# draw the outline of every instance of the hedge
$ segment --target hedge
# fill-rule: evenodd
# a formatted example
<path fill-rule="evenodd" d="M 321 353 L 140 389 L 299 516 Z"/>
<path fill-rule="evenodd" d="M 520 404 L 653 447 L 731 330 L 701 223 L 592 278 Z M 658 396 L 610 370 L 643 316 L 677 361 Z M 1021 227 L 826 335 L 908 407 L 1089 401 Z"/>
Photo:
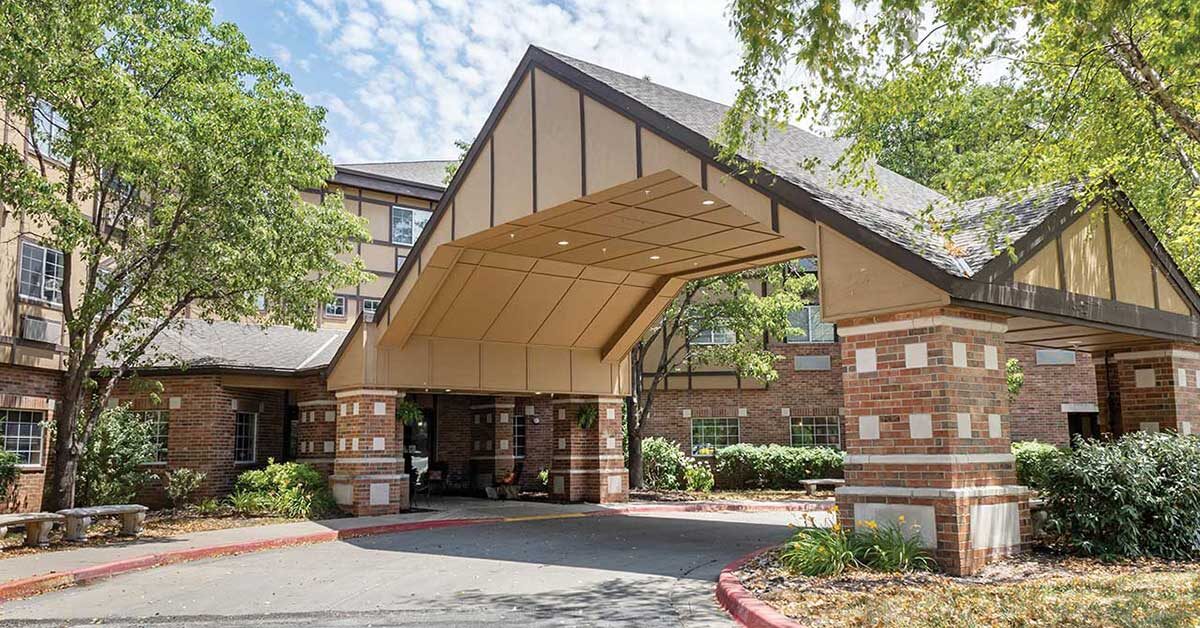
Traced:
<path fill-rule="evenodd" d="M 778 445 L 763 445 L 737 444 L 717 450 L 713 463 L 716 486 L 721 489 L 737 490 L 742 489 L 799 489 L 801 480 L 823 478 L 834 478 L 842 476 L 844 458 L 843 452 L 827 447 L 793 447 Z"/>
<path fill-rule="evenodd" d="M 1068 453 L 1053 445 L 1034 440 L 1015 442 L 1011 444 L 1011 451 L 1015 458 L 1015 464 L 1017 477 L 1020 484 L 1036 489 L 1041 489 L 1045 483 L 1045 477 L 1051 463 Z"/>

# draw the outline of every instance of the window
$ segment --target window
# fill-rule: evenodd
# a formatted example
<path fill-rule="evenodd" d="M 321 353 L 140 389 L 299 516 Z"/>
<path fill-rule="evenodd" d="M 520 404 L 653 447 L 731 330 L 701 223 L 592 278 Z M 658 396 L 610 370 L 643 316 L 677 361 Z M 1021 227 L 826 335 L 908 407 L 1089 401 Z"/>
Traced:
<path fill-rule="evenodd" d="M 21 242 L 20 274 L 19 291 L 22 296 L 60 306 L 62 300 L 61 288 L 64 269 L 63 253 L 31 242 Z"/>
<path fill-rule="evenodd" d="M 256 461 L 256 451 L 257 413 L 237 412 L 235 418 L 234 450 L 236 463 L 251 463 Z"/>
<path fill-rule="evenodd" d="M 363 314 L 366 321 L 372 321 L 377 311 L 380 301 L 379 299 L 364 299 L 362 303 Z"/>
<path fill-rule="evenodd" d="M 692 455 L 697 456 L 709 456 L 714 454 L 717 450 L 740 442 L 739 420 L 734 418 L 705 418 L 705 419 L 692 419 Z"/>
<path fill-rule="evenodd" d="M 53 143 L 62 141 L 67 131 L 68 127 L 66 120 L 47 103 L 42 101 L 35 106 L 32 117 L 32 127 L 30 131 L 30 138 L 31 142 L 41 155 L 63 162 L 67 161 L 66 156 L 58 154 L 53 150 Z"/>
<path fill-rule="evenodd" d="M 256 309 L 260 312 L 264 312 L 267 308 L 266 295 L 263 293 L 259 293 L 255 295 L 254 300 Z"/>
<path fill-rule="evenodd" d="M 1035 360 L 1037 365 L 1074 365 L 1076 362 L 1076 355 L 1074 351 L 1070 350 L 1041 349 L 1035 351 Z"/>
<path fill-rule="evenodd" d="M 524 458 L 526 454 L 526 425 L 524 416 L 513 416 L 513 431 L 512 448 L 514 457 Z"/>
<path fill-rule="evenodd" d="M 325 315 L 328 317 L 333 317 L 344 318 L 346 315 L 346 300 L 344 296 L 336 296 L 333 300 L 325 305 Z"/>
<path fill-rule="evenodd" d="M 719 328 L 714 330 L 701 330 L 696 332 L 691 339 L 690 342 L 695 345 L 728 345 L 736 343 L 736 335 L 731 329 Z"/>
<path fill-rule="evenodd" d="M 396 261 L 396 272 L 400 271 L 404 264 L 407 258 L 407 256 L 400 255 L 402 256 L 397 256 Z"/>
<path fill-rule="evenodd" d="M 803 335 L 786 337 L 786 343 L 828 343 L 835 342 L 835 326 L 830 323 L 826 323 L 821 320 L 819 305 L 808 305 L 789 314 L 788 318 L 790 326 L 802 331 Z"/>
<path fill-rule="evenodd" d="M 42 465 L 43 414 L 39 412 L 16 410 L 0 410 L 0 432 L 3 438 L 3 450 L 17 455 L 19 465 Z"/>
<path fill-rule="evenodd" d="M 133 412 L 133 414 L 154 425 L 153 440 L 157 443 L 157 447 L 155 459 L 155 463 L 167 463 L 168 452 L 169 412 L 165 410 L 146 410 Z"/>
<path fill-rule="evenodd" d="M 800 417 L 791 419 L 791 446 L 826 446 L 841 449 L 841 419 L 837 416 L 827 416 L 825 417 Z"/>
<path fill-rule="evenodd" d="M 427 223 L 432 213 L 428 211 L 398 206 L 393 206 L 391 210 L 392 225 L 391 234 L 391 240 L 393 244 L 412 246 L 416 242 Z"/>

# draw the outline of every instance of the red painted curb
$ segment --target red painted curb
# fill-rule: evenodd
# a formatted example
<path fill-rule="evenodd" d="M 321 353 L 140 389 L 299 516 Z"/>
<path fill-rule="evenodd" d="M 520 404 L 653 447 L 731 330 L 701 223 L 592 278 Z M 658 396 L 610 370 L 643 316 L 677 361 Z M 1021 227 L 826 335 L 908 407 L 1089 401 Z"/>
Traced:
<path fill-rule="evenodd" d="M 394 533 L 504 522 L 504 518 L 490 517 L 474 519 L 453 519 L 419 522 L 404 522 L 316 532 L 307 534 L 161 552 L 63 572 L 56 572 L 0 583 L 0 603 L 138 570 L 188 561 L 247 553 L 298 545 L 311 544 Z M 814 502 L 794 503 L 728 503 L 649 504 L 584 512 L 582 516 L 601 516 L 659 512 L 780 511 L 802 511 L 820 509 L 822 504 Z"/>
<path fill-rule="evenodd" d="M 725 566 L 719 576 L 716 591 L 716 597 L 721 606 L 741 625 L 750 628 L 802 628 L 800 624 L 789 618 L 757 598 L 743 586 L 735 572 L 752 559 L 773 548 L 773 546 L 754 551 Z"/>

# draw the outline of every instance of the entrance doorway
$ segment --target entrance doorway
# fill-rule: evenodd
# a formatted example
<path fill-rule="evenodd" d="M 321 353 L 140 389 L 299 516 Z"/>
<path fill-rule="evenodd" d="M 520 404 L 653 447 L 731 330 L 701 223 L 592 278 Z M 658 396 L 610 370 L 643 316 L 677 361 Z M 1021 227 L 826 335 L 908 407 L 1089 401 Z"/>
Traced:
<path fill-rule="evenodd" d="M 1100 438 L 1102 434 L 1100 429 L 1098 412 L 1072 412 L 1068 414 L 1068 424 L 1070 443 L 1074 448 L 1077 435 L 1087 439 Z"/>
<path fill-rule="evenodd" d="M 436 437 L 437 431 L 436 410 L 432 408 L 422 408 L 423 417 L 417 423 L 403 426 L 405 472 L 415 479 L 421 474 L 426 472 L 436 449 Z"/>

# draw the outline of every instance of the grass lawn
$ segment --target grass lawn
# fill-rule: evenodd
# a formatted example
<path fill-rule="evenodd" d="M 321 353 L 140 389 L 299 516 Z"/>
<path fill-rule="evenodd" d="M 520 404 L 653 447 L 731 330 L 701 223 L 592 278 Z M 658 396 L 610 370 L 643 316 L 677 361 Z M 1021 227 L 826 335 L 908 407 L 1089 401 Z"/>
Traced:
<path fill-rule="evenodd" d="M 832 579 L 793 577 L 763 564 L 742 574 L 744 583 L 765 601 L 802 624 L 812 626 L 954 626 L 1085 626 L 1089 627 L 1200 626 L 1200 565 L 1157 562 L 1144 562 L 1113 565 L 1078 559 L 1043 557 L 1013 559 L 992 567 L 978 578 L 956 578 L 923 574 L 895 576 L 859 572 Z"/>

